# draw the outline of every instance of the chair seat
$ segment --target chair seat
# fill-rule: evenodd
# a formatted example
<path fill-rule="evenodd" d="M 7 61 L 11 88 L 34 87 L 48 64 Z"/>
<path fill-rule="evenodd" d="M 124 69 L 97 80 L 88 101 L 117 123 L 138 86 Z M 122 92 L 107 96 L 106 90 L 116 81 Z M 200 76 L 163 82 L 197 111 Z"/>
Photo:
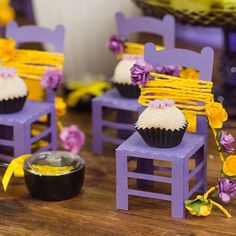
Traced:
<path fill-rule="evenodd" d="M 9 122 L 23 123 L 33 121 L 38 118 L 49 113 L 53 110 L 55 104 L 47 102 L 27 101 L 25 104 L 24 108 L 20 112 L 9 114 L 3 115 L 1 113 L 0 123 L 5 124 L 6 124 Z"/>
<path fill-rule="evenodd" d="M 137 111 L 141 109 L 142 107 L 143 106 L 139 104 L 136 98 L 134 99 L 126 98 L 121 96 L 115 87 L 113 89 L 107 92 L 100 96 L 93 99 L 93 101 L 101 102 L 107 107 L 118 109 L 121 109 L 131 111 Z"/>
<path fill-rule="evenodd" d="M 125 151 L 126 155 L 127 153 L 132 157 L 140 157 L 145 158 L 145 157 L 149 159 L 151 158 L 155 159 L 158 155 L 158 159 L 162 159 L 165 160 L 175 158 L 183 158 L 191 156 L 202 146 L 205 144 L 206 140 L 206 136 L 193 133 L 190 133 L 186 132 L 181 143 L 181 144 L 176 147 L 170 148 L 159 148 L 148 146 L 139 134 L 140 133 L 136 132 L 131 136 L 116 149 L 117 150 L 121 151 Z"/>

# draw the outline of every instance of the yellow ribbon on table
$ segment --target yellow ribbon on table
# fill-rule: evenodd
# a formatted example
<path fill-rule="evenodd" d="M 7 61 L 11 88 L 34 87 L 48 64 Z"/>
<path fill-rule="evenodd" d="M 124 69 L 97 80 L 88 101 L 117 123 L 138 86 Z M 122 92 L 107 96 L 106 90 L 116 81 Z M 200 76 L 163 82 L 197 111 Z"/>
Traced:
<path fill-rule="evenodd" d="M 9 182 L 13 174 L 17 177 L 22 177 L 24 176 L 24 172 L 23 168 L 24 162 L 25 160 L 32 156 L 32 154 L 25 154 L 27 155 L 23 155 L 13 160 L 12 160 L 7 169 L 3 177 L 2 182 L 3 188 L 5 192 L 6 192 Z"/>
<path fill-rule="evenodd" d="M 107 82 L 103 81 L 93 81 L 89 83 L 75 82 L 70 82 L 68 86 L 69 88 L 69 89 L 73 90 L 68 96 L 66 100 L 67 105 L 70 107 L 74 107 L 80 100 L 82 98 L 87 95 L 96 96 L 94 97 L 99 96 L 103 94 L 104 90 L 107 90 L 111 88 L 111 84 Z"/>

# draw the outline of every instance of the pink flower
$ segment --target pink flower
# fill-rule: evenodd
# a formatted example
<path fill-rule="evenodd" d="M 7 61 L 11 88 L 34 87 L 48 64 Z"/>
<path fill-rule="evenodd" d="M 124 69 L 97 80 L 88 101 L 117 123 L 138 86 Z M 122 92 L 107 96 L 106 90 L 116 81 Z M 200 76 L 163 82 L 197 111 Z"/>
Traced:
<path fill-rule="evenodd" d="M 0 77 L 5 78 L 5 79 L 12 78 L 16 76 L 17 72 L 14 67 L 0 67 Z"/>
<path fill-rule="evenodd" d="M 221 144 L 224 151 L 228 153 L 233 153 L 235 149 L 234 148 L 232 145 L 232 144 L 235 140 L 232 135 L 227 133 L 228 132 L 222 131 L 220 138 L 220 144 Z"/>
<path fill-rule="evenodd" d="M 55 69 L 50 69 L 46 71 L 45 70 L 45 74 L 42 77 L 41 82 L 41 86 L 46 89 L 55 89 L 59 88 L 62 82 L 63 78 L 63 74 L 61 70 Z"/>
<path fill-rule="evenodd" d="M 154 100 L 149 103 L 149 106 L 153 108 L 158 109 L 160 108 L 163 109 L 167 107 L 171 107 L 176 103 L 172 100 L 165 99 L 161 100 Z"/>
<path fill-rule="evenodd" d="M 83 132 L 75 125 L 71 125 L 71 126 L 63 128 L 60 134 L 61 143 L 64 149 L 71 152 L 75 153 L 79 153 L 85 142 L 85 136 Z"/>

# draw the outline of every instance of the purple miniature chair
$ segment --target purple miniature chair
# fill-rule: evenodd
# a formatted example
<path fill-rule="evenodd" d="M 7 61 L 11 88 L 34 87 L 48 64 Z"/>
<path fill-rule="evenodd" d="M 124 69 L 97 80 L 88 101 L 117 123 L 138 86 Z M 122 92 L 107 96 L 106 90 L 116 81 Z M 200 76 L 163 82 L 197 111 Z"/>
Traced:
<path fill-rule="evenodd" d="M 1 114 L 0 119 L 0 160 L 10 162 L 13 158 L 27 153 L 38 152 L 57 149 L 57 132 L 56 117 L 54 103 L 55 96 L 53 91 L 49 91 L 46 102 L 27 101 L 23 110 L 17 113 L 9 114 Z M 55 46 L 55 50 L 58 52 L 63 52 L 64 38 L 64 26 L 57 26 L 55 30 L 46 29 L 38 26 L 26 26 L 18 27 L 15 22 L 12 22 L 7 25 L 7 29 L 6 36 L 14 39 L 18 46 L 20 43 L 33 42 L 49 43 Z M 47 141 L 48 145 L 42 148 L 36 150 L 32 150 L 32 145 L 41 140 Z M 31 134 L 32 125 L 36 125 L 44 129 L 40 134 L 33 136 Z M 48 117 L 45 122 L 39 122 L 39 119 L 44 116 Z"/>
<path fill-rule="evenodd" d="M 112 89 L 112 90 L 105 93 L 101 96 L 94 98 L 92 102 L 93 133 L 93 143 L 92 150 L 94 154 L 102 155 L 103 151 L 103 143 L 105 142 L 114 144 L 119 145 L 134 132 L 134 112 L 139 114 L 142 110 L 142 106 L 137 102 L 137 99 L 128 99 L 121 96 L 116 89 Z M 122 13 L 116 13 L 117 35 L 122 38 L 127 38 L 131 33 L 138 32 L 153 33 L 151 34 L 159 35 L 163 37 L 164 46 L 167 48 L 175 48 L 175 23 L 174 19 L 171 15 L 167 15 L 161 20 L 150 17 L 144 16 L 138 16 L 126 19 Z M 118 137 L 105 136 L 103 131 L 108 128 L 116 130 Z M 116 121 L 105 120 L 104 117 L 114 112 L 116 113 Z"/>
<path fill-rule="evenodd" d="M 117 209 L 128 210 L 128 197 L 130 195 L 171 201 L 172 207 L 172 217 L 179 218 L 184 218 L 185 214 L 184 201 L 189 198 L 198 191 L 205 191 L 207 187 L 206 170 L 207 172 L 207 123 L 205 116 L 197 116 L 197 133 L 186 133 L 180 145 L 176 147 L 167 149 L 151 147 L 146 144 L 140 135 L 136 132 L 116 149 L 116 205 Z M 176 49 L 164 50 L 160 52 L 156 52 L 155 46 L 151 43 L 145 44 L 144 59 L 155 67 L 160 66 L 173 65 L 190 67 L 197 69 L 200 73 L 201 80 L 211 81 L 214 53 L 211 48 L 205 48 L 199 53 L 183 49 Z M 154 182 L 157 182 L 159 188 L 159 184 L 166 184 L 170 186 L 170 193 L 166 194 L 160 193 L 158 188 L 158 193 L 154 192 L 131 189 L 128 185 L 130 179 L 136 179 L 138 187 L 142 187 L 146 185 L 153 186 Z M 137 169 L 129 168 L 128 162 L 134 158 L 137 160 Z M 172 166 L 164 167 L 160 165 L 162 161 Z M 189 163 L 192 158 L 194 162 L 194 168 Z M 194 177 L 194 185 L 190 184 Z"/>

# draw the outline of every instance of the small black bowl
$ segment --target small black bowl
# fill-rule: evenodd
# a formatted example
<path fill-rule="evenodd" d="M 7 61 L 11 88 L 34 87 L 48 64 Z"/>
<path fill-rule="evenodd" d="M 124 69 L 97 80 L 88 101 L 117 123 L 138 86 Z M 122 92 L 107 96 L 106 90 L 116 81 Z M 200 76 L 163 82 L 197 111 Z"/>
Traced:
<path fill-rule="evenodd" d="M 44 152 L 33 156 L 25 161 L 24 168 L 25 183 L 32 197 L 43 200 L 50 201 L 57 201 L 64 200 L 72 198 L 76 196 L 80 193 L 84 181 L 85 169 L 85 163 L 84 159 L 75 154 L 60 151 L 58 152 Z M 33 169 L 33 165 L 38 165 L 43 166 L 48 165 L 56 167 L 73 166 L 73 170 L 59 174 L 58 173 L 54 175 L 49 173 L 45 174 L 39 173 Z"/>

